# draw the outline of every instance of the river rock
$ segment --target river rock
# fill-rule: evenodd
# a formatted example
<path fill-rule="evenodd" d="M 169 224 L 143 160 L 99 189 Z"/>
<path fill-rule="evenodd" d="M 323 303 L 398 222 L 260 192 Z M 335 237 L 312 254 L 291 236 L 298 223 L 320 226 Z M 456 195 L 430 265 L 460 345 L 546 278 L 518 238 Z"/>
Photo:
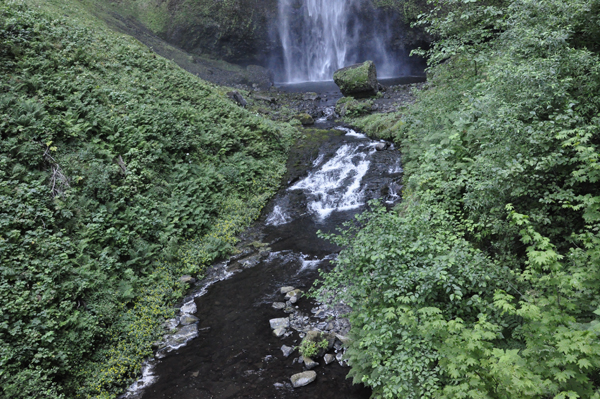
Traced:
<path fill-rule="evenodd" d="M 389 146 L 389 143 L 384 142 L 380 142 L 375 145 L 375 149 L 378 151 L 382 151 L 386 150 Z"/>
<path fill-rule="evenodd" d="M 320 364 L 309 357 L 303 356 L 303 362 L 306 368 L 310 370 L 318 366 Z"/>
<path fill-rule="evenodd" d="M 275 337 L 279 338 L 284 336 L 287 330 L 283 327 L 280 327 L 273 330 L 273 335 L 274 333 Z"/>
<path fill-rule="evenodd" d="M 286 287 L 281 287 L 280 290 L 281 294 L 287 294 L 287 293 L 295 290 L 295 287 L 288 286 Z"/>
<path fill-rule="evenodd" d="M 191 284 L 195 283 L 196 279 L 188 275 L 183 275 L 185 276 L 180 277 L 179 281 L 184 284 Z"/>
<path fill-rule="evenodd" d="M 300 289 L 294 289 L 294 290 L 287 292 L 285 298 L 287 300 L 291 299 L 292 297 L 299 296 L 303 293 L 302 292 Z"/>
<path fill-rule="evenodd" d="M 300 121 L 302 125 L 306 126 L 308 125 L 312 125 L 314 124 L 314 120 L 311 115 L 310 115 L 306 113 L 302 113 L 295 116 L 294 119 L 296 119 Z"/>
<path fill-rule="evenodd" d="M 196 317 L 192 315 L 185 315 L 181 317 L 180 322 L 181 325 L 184 326 L 188 325 L 193 324 L 199 321 L 200 320 Z"/>
<path fill-rule="evenodd" d="M 282 344 L 281 350 L 283 354 L 283 356 L 287 358 L 288 357 L 293 353 L 294 349 L 294 348 L 289 346 L 283 345 Z"/>
<path fill-rule="evenodd" d="M 294 388 L 297 388 L 305 386 L 311 383 L 316 380 L 317 374 L 315 371 L 305 371 L 307 372 L 300 373 L 293 375 L 290 379 L 292 384 Z"/>
<path fill-rule="evenodd" d="M 277 310 L 281 310 L 285 309 L 286 305 L 284 302 L 274 302 L 272 305 L 273 308 Z"/>
<path fill-rule="evenodd" d="M 325 354 L 324 357 L 325 364 L 327 365 L 335 361 L 336 360 L 336 356 L 332 354 Z"/>
<path fill-rule="evenodd" d="M 342 344 L 346 346 L 350 343 L 351 339 L 350 338 L 339 334 L 335 334 L 335 336 Z"/>
<path fill-rule="evenodd" d="M 273 319 L 269 320 L 270 325 L 271 329 L 275 330 L 281 328 L 288 328 L 289 326 L 289 318 L 275 318 L 277 319 Z"/>
<path fill-rule="evenodd" d="M 344 96 L 370 96 L 375 95 L 378 91 L 377 71 L 373 61 L 366 61 L 361 64 L 357 64 L 337 70 L 334 74 L 334 81 L 341 91 Z"/>
<path fill-rule="evenodd" d="M 247 102 L 238 91 L 232 91 L 227 93 L 227 96 L 243 107 L 246 107 L 247 103 Z"/>

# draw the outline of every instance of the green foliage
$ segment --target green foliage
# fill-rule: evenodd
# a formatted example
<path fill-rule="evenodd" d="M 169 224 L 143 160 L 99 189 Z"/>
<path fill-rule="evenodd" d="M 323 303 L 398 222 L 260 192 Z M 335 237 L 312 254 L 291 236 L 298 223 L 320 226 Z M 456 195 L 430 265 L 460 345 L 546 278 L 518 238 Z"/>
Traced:
<path fill-rule="evenodd" d="M 278 125 L 240 109 L 209 85 L 152 53 L 133 39 L 120 36 L 102 27 L 74 1 L 36 3 L 32 0 L 2 2 L 0 11 L 0 396 L 13 398 L 114 397 L 140 370 L 141 361 L 152 353 L 151 344 L 160 337 L 164 320 L 172 315 L 172 305 L 185 289 L 177 280 L 184 273 L 200 274 L 208 264 L 232 251 L 236 234 L 258 216 L 266 200 L 274 193 L 285 170 L 286 153 L 297 130 L 288 125 Z"/>
<path fill-rule="evenodd" d="M 349 118 L 361 116 L 370 113 L 372 109 L 373 104 L 373 100 L 356 99 L 350 96 L 346 97 L 343 97 L 337 101 L 335 109 L 338 114 L 343 117 L 349 117 Z"/>
<path fill-rule="evenodd" d="M 318 342 L 312 341 L 314 340 L 309 340 L 305 338 L 301 343 L 298 349 L 301 355 L 306 357 L 311 358 L 317 355 L 320 350 L 327 349 L 328 345 L 328 340 L 324 339 Z"/>
<path fill-rule="evenodd" d="M 600 185 L 600 128 L 600 60 L 597 47 L 598 0 L 564 2 L 556 0 L 496 2 L 466 1 L 439 1 L 435 11 L 422 17 L 439 39 L 432 51 L 429 87 L 390 130 L 391 120 L 382 131 L 398 141 L 404 154 L 404 202 L 391 212 L 376 206 L 333 240 L 347 248 L 340 255 L 335 271 L 324 277 L 326 292 L 336 292 L 354 307 L 349 355 L 353 378 L 372 386 L 375 397 L 434 398 L 599 398 L 600 344 L 600 256 Z M 366 123 L 376 127 L 381 119 L 371 118 Z"/>

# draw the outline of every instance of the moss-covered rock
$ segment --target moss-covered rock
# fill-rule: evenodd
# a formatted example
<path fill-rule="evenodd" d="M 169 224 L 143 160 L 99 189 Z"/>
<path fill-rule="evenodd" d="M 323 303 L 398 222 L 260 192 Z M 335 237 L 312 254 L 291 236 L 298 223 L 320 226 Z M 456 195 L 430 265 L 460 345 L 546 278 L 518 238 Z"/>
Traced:
<path fill-rule="evenodd" d="M 343 68 L 335 72 L 334 77 L 334 81 L 338 86 L 344 96 L 368 96 L 375 95 L 378 91 L 377 73 L 375 65 L 372 61 L 365 61 L 363 64 L 357 64 Z"/>
<path fill-rule="evenodd" d="M 310 115 L 306 113 L 302 113 L 297 115 L 293 118 L 299 120 L 302 124 L 303 125 L 312 125 L 314 124 L 314 120 L 311 115 Z"/>
<path fill-rule="evenodd" d="M 356 117 L 371 113 L 373 104 L 373 100 L 358 100 L 352 97 L 344 97 L 337 101 L 335 109 L 336 113 L 342 117 Z"/>

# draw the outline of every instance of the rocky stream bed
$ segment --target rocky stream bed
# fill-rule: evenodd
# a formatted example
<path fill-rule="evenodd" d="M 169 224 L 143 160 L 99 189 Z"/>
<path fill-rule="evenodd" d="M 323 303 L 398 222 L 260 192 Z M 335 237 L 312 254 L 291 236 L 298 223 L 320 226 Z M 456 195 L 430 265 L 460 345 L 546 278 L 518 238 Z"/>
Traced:
<path fill-rule="evenodd" d="M 121 397 L 141 399 L 170 398 L 190 399 L 217 398 L 369 398 L 370 390 L 361 385 L 354 385 L 346 377 L 349 369 L 343 358 L 351 324 L 345 316 L 351 310 L 342 303 L 320 304 L 305 295 L 321 272 L 330 270 L 340 248 L 318 237 L 317 231 L 329 233 L 364 209 L 369 199 L 379 198 L 391 206 L 399 200 L 402 169 L 399 152 L 389 143 L 372 140 L 339 122 L 322 90 L 319 99 L 298 100 L 297 106 L 318 102 L 313 112 L 322 112 L 324 116 L 315 118 L 315 124 L 290 154 L 286 183 L 266 208 L 262 217 L 242 235 L 234 256 L 211 267 L 201 281 L 184 277 L 190 284 L 190 293 L 179 305 L 178 316 L 167 323 L 163 342 L 157 344 L 156 356 L 144 366 L 144 375 Z M 327 339 L 327 347 L 311 358 L 301 356 L 297 348 L 307 335 Z M 285 88 L 301 98 L 307 98 L 307 93 Z M 402 94 L 405 87 L 395 91 Z"/>

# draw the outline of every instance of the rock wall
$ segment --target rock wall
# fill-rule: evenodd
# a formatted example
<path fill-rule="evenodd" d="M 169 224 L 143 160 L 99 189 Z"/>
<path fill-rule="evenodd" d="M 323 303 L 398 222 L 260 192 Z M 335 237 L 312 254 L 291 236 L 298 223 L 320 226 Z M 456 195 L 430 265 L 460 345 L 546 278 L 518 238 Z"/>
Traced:
<path fill-rule="evenodd" d="M 142 24 L 155 34 L 169 43 L 192 54 L 223 60 L 245 66 L 255 64 L 269 67 L 278 63 L 281 52 L 281 46 L 277 31 L 278 0 L 108 0 L 83 0 L 94 7 L 106 9 Z M 359 12 L 360 23 L 365 26 L 362 45 L 367 46 L 373 38 L 369 36 L 369 26 L 380 23 L 378 19 L 382 11 L 392 20 L 390 38 L 393 48 L 399 52 L 403 51 L 407 54 L 412 48 L 427 45 L 428 39 L 421 29 L 410 28 L 410 16 L 404 15 L 401 7 L 393 7 L 389 4 L 380 0 L 362 0 Z M 297 0 L 300 8 L 302 0 Z"/>

